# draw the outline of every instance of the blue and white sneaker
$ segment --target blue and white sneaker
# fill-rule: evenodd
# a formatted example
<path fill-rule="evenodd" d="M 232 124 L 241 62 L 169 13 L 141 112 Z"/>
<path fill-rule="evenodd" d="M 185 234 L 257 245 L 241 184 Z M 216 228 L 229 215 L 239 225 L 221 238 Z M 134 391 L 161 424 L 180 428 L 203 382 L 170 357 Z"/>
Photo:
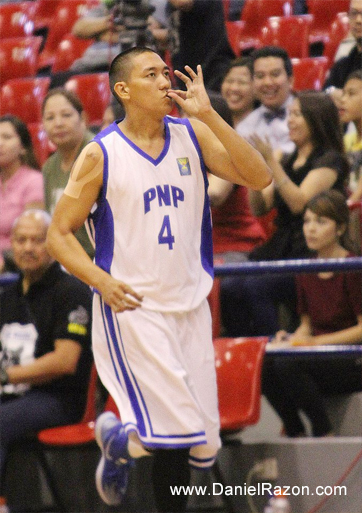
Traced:
<path fill-rule="evenodd" d="M 129 456 L 127 448 L 128 438 L 123 425 L 113 412 L 106 412 L 99 416 L 96 422 L 95 431 L 96 440 L 102 451 L 102 456 L 96 471 L 96 487 L 100 496 L 105 503 L 112 506 L 120 504 L 126 492 L 128 481 L 129 470 L 133 463 L 133 459 Z"/>

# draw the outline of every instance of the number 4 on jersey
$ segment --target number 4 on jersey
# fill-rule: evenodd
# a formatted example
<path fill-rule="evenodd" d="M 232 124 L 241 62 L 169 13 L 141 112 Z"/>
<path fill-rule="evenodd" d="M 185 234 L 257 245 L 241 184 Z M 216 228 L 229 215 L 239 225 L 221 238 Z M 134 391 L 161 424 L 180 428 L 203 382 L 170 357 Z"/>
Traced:
<path fill-rule="evenodd" d="M 172 235 L 170 222 L 169 215 L 165 215 L 163 221 L 158 237 L 158 240 L 159 244 L 168 244 L 169 249 L 171 250 L 173 249 L 173 245 L 175 241 L 175 237 Z"/>

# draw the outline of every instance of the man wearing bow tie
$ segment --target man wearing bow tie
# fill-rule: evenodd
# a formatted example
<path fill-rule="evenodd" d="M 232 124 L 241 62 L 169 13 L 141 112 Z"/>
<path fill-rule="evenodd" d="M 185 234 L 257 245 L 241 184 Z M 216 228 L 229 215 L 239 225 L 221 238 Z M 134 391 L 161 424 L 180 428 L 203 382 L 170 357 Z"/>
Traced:
<path fill-rule="evenodd" d="M 269 137 L 268 138 L 274 150 L 278 150 L 283 153 L 291 153 L 294 149 L 294 145 L 289 138 L 289 131 L 287 125 L 287 107 L 291 102 L 293 97 L 292 93 L 293 77 L 292 63 L 286 51 L 279 47 L 269 46 L 255 50 L 251 55 L 253 62 L 253 78 L 254 92 L 261 105 L 252 112 L 237 125 L 236 129 L 239 134 L 247 138 L 256 133 L 261 138 Z"/>

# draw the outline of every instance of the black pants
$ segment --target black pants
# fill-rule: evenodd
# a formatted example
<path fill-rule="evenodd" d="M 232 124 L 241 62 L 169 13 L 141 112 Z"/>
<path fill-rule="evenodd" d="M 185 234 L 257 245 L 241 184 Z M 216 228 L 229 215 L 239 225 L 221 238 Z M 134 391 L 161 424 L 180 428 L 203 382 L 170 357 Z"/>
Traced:
<path fill-rule="evenodd" d="M 299 415 L 299 410 L 303 411 L 311 421 L 313 436 L 325 436 L 332 428 L 325 406 L 325 396 L 362 391 L 362 357 L 350 354 L 342 355 L 319 354 L 315 356 L 291 355 L 271 355 L 265 354 L 262 378 L 262 392 L 281 418 L 287 435 L 293 437 L 303 434 L 306 430 Z"/>
<path fill-rule="evenodd" d="M 222 322 L 227 336 L 235 337 L 242 336 L 272 336 L 279 330 L 278 308 L 281 303 L 288 305 L 291 313 L 292 322 L 295 322 L 296 312 L 296 293 L 294 277 L 289 275 L 261 274 L 262 275 L 239 276 L 233 276 L 221 279 L 221 297 Z M 293 325 L 287 328 L 291 330 L 297 326 Z"/>

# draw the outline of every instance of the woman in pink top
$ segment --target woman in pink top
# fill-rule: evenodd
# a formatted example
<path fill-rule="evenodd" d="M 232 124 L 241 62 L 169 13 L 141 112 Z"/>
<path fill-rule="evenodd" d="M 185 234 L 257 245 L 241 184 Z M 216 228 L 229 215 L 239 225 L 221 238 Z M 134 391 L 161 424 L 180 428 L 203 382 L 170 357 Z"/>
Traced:
<path fill-rule="evenodd" d="M 10 250 L 10 233 L 13 222 L 26 208 L 44 208 L 44 195 L 43 178 L 41 172 L 37 170 L 39 166 L 35 157 L 31 137 L 25 123 L 17 117 L 10 115 L 0 117 L 0 244 L 0 273 L 4 268 L 4 255 Z"/>

